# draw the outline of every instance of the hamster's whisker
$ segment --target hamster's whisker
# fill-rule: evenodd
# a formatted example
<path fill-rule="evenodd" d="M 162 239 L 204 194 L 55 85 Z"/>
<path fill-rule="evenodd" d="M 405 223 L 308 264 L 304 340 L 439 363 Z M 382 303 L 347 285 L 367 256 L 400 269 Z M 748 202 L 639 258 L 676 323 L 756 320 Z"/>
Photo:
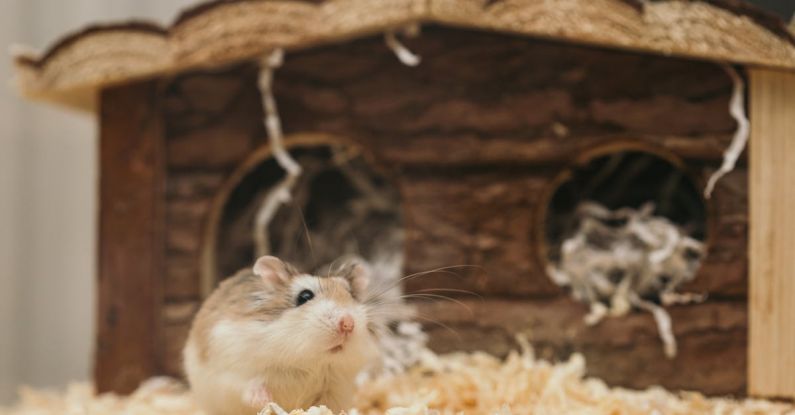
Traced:
<path fill-rule="evenodd" d="M 412 298 L 427 299 L 439 299 L 449 301 L 457 304 L 464 308 L 469 312 L 470 316 L 474 316 L 474 313 L 471 307 L 461 301 L 454 298 L 436 294 L 408 294 L 400 297 L 406 299 Z"/>
<path fill-rule="evenodd" d="M 426 317 L 418 313 L 415 317 L 422 320 L 439 326 L 449 331 L 456 336 L 456 337 L 460 342 L 464 340 L 461 335 L 454 329 L 448 325 L 440 322 L 440 321 Z"/>
<path fill-rule="evenodd" d="M 387 317 L 394 317 L 399 314 L 399 313 L 398 309 L 393 312 L 389 310 L 385 310 L 383 307 L 379 306 L 379 307 L 368 309 L 367 312 L 368 317 L 384 316 Z"/>
<path fill-rule="evenodd" d="M 475 268 L 484 269 L 480 266 L 476 265 L 461 264 L 463 265 L 456 265 L 441 267 L 434 269 L 414 273 L 405 276 L 389 284 L 378 292 L 371 295 L 374 297 L 379 297 L 398 286 L 402 283 L 408 280 L 435 273 L 447 273 L 459 277 L 461 275 L 448 270 L 459 268 Z"/>
<path fill-rule="evenodd" d="M 373 296 L 367 299 L 363 303 L 366 305 L 378 305 L 391 304 L 389 303 L 396 304 L 400 304 L 400 300 L 396 298 L 394 299 L 390 299 L 382 295 L 383 296 Z"/>
<path fill-rule="evenodd" d="M 460 268 L 478 268 L 483 269 L 483 267 L 478 265 L 462 264 L 460 265 L 456 265 L 440 267 L 435 269 L 428 270 L 414 273 L 403 277 L 398 280 L 399 282 L 421 276 L 433 273 L 448 273 L 452 275 L 461 276 L 448 270 Z"/>
<path fill-rule="evenodd" d="M 328 321 L 329 320 L 319 313 L 315 312 L 311 312 L 311 320 L 312 324 L 321 329 L 335 329 L 334 324 Z"/>
<path fill-rule="evenodd" d="M 313 246 L 313 245 L 309 229 L 304 216 L 303 211 L 300 205 L 296 204 L 296 207 L 299 213 L 300 218 L 307 241 L 307 243 L 312 261 L 314 263 L 317 261 Z"/>
<path fill-rule="evenodd" d="M 478 298 L 482 300 L 483 296 L 477 292 L 466 290 L 461 289 L 441 288 L 429 288 L 427 289 L 423 289 L 415 291 L 417 293 L 436 292 L 440 292 L 459 293 L 473 296 Z"/>

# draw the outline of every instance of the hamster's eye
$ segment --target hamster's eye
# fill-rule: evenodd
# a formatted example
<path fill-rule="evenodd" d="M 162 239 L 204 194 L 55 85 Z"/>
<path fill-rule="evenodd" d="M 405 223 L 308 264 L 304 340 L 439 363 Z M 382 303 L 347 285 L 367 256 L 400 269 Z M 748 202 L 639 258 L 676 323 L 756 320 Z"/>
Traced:
<path fill-rule="evenodd" d="M 305 289 L 300 292 L 297 297 L 296 302 L 296 306 L 300 306 L 314 298 L 314 293 L 310 290 Z"/>

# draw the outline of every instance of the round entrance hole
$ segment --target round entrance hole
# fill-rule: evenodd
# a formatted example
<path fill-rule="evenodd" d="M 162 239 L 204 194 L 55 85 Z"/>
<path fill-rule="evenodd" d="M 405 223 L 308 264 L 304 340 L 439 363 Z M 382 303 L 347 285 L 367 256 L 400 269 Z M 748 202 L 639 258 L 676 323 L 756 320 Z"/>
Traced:
<path fill-rule="evenodd" d="M 273 191 L 284 177 L 284 172 L 266 148 L 255 154 L 234 174 L 217 201 L 206 231 L 202 275 L 202 291 L 206 294 L 222 279 L 250 266 L 261 251 L 279 257 L 305 272 L 316 272 L 344 255 L 357 255 L 369 261 L 401 254 L 403 234 L 398 193 L 394 186 L 370 165 L 362 153 L 352 146 L 326 143 L 314 143 L 303 145 L 292 145 L 288 150 L 303 170 L 291 193 L 290 201 L 280 205 L 265 229 L 265 234 L 259 247 L 255 237 L 255 219 L 266 198 L 272 197 Z"/>
<path fill-rule="evenodd" d="M 707 231 L 707 210 L 700 189 L 683 168 L 683 163 L 673 157 L 648 151 L 629 149 L 621 151 L 602 152 L 585 159 L 562 174 L 545 208 L 542 247 L 548 275 L 559 285 L 570 286 L 575 297 L 592 304 L 599 302 L 609 305 L 623 281 L 643 299 L 661 303 L 661 295 L 672 292 L 679 284 L 693 279 L 705 251 L 703 247 Z"/>

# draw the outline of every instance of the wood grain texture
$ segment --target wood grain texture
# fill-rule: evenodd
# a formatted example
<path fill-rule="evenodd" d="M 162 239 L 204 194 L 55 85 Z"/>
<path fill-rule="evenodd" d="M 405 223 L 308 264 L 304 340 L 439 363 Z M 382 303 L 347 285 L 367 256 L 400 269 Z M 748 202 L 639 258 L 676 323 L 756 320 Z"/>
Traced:
<path fill-rule="evenodd" d="M 665 150 L 684 161 L 696 180 L 708 176 L 715 168 L 735 126 L 727 111 L 731 84 L 717 65 L 572 46 L 503 35 L 434 28 L 425 31 L 421 39 L 406 40 L 409 48 L 426 58 L 418 68 L 389 65 L 394 56 L 374 39 L 293 54 L 277 75 L 276 92 L 285 129 L 290 133 L 325 131 L 353 139 L 376 155 L 380 163 L 394 167 L 405 205 L 407 274 L 451 265 L 470 264 L 484 268 L 459 268 L 455 274 L 437 273 L 412 280 L 409 289 L 436 288 L 451 285 L 483 294 L 507 296 L 559 295 L 564 292 L 549 282 L 538 254 L 537 233 L 544 196 L 558 175 L 587 150 L 624 143 Z M 746 292 L 745 237 L 746 188 L 741 173 L 722 180 L 711 203 L 710 253 L 691 289 L 722 297 L 743 298 Z"/>
<path fill-rule="evenodd" d="M 195 6 L 167 28 L 125 24 L 103 26 L 67 37 L 40 56 L 29 54 L 16 58 L 20 89 L 29 96 L 93 110 L 90 92 L 105 86 L 150 76 L 255 59 L 275 47 L 293 51 L 370 35 L 410 24 L 455 26 L 657 54 L 795 69 L 795 47 L 792 34 L 781 19 L 765 15 L 753 6 L 733 7 L 738 3 L 721 0 L 689 1 L 671 0 L 647 2 L 640 8 L 637 2 L 624 0 L 498 0 L 359 0 L 291 1 L 248 0 L 244 1 L 213 1 Z"/>
<path fill-rule="evenodd" d="M 739 302 L 715 302 L 686 306 L 675 306 L 670 309 L 674 333 L 678 341 L 679 353 L 675 359 L 666 359 L 654 320 L 648 312 L 634 312 L 622 318 L 607 319 L 595 326 L 587 326 L 583 320 L 588 308 L 568 298 L 504 299 L 487 298 L 483 299 L 462 299 L 463 305 L 445 301 L 417 303 L 422 322 L 431 337 L 430 347 L 438 352 L 469 351 L 484 351 L 500 356 L 519 348 L 514 335 L 523 333 L 533 345 L 538 356 L 553 361 L 565 360 L 573 353 L 581 353 L 586 357 L 588 375 L 598 377 L 612 384 L 638 389 L 660 384 L 671 389 L 697 390 L 709 394 L 744 394 L 745 385 L 746 345 L 747 324 L 745 303 Z"/>
<path fill-rule="evenodd" d="M 626 141 L 664 149 L 681 159 L 696 180 L 703 180 L 717 167 L 735 126 L 727 111 L 732 85 L 719 66 L 707 63 L 590 48 L 511 36 L 441 28 L 427 28 L 419 39 L 406 39 L 407 46 L 424 57 L 421 66 L 411 68 L 398 64 L 379 36 L 289 54 L 275 78 L 275 91 L 288 141 L 310 132 L 352 141 L 368 151 L 402 192 L 406 230 L 406 274 L 462 263 L 480 266 L 456 270 L 457 276 L 440 273 L 412 280 L 409 289 L 456 288 L 475 291 L 494 304 L 480 310 L 489 326 L 453 321 L 464 343 L 445 329 L 431 329 L 432 343 L 439 351 L 479 346 L 499 355 L 515 345 L 510 330 L 535 327 L 546 356 L 566 356 L 574 349 L 587 354 L 592 370 L 615 384 L 632 386 L 660 383 L 669 387 L 688 387 L 716 393 L 741 392 L 745 387 L 747 260 L 747 185 L 744 159 L 735 172 L 720 181 L 709 207 L 710 253 L 687 291 L 709 293 L 709 303 L 702 307 L 676 309 L 673 324 L 682 338 L 681 357 L 674 362 L 664 361 L 653 321 L 644 313 L 613 321 L 591 331 L 581 329 L 582 307 L 570 301 L 565 291 L 551 283 L 544 272 L 536 236 L 545 193 L 574 160 L 595 148 Z M 173 318 L 185 303 L 199 301 L 198 276 L 209 237 L 199 231 L 216 221 L 207 207 L 226 187 L 237 169 L 266 144 L 254 65 L 243 64 L 222 70 L 185 73 L 171 79 L 164 92 L 168 178 L 167 213 L 168 247 L 160 367 L 165 373 L 179 375 L 179 354 L 189 322 Z M 564 330 L 555 326 L 557 314 L 569 316 Z M 558 304 L 547 311 L 547 302 Z"/>
<path fill-rule="evenodd" d="M 795 398 L 795 217 L 792 212 L 795 205 L 795 191 L 792 184 L 795 179 L 795 74 L 770 70 L 750 69 L 751 144 L 750 155 L 750 302 L 749 392 L 756 395 Z"/>
<path fill-rule="evenodd" d="M 131 392 L 145 379 L 158 373 L 159 355 L 158 338 L 160 323 L 160 308 L 164 250 L 164 194 L 165 176 L 162 126 L 157 99 L 157 82 L 141 82 L 108 89 L 102 92 L 100 139 L 100 196 L 98 310 L 95 380 L 98 391 Z"/>

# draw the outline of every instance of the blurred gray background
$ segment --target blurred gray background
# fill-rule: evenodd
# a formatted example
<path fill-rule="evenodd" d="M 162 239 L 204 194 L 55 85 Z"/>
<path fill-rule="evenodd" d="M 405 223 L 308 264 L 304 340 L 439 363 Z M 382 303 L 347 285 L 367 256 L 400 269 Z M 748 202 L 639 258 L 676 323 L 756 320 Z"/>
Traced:
<path fill-rule="evenodd" d="M 10 59 L 5 55 L 0 61 L 0 78 L 8 81 L 0 93 L 0 405 L 11 403 L 18 385 L 26 384 L 38 387 L 60 387 L 69 381 L 89 379 L 93 344 L 96 210 L 96 120 L 85 114 L 78 114 L 45 105 L 29 103 L 18 98 L 8 82 L 11 78 Z M 170 22 L 177 12 L 196 0 L 0 0 L 0 45 L 24 44 L 42 49 L 67 32 L 75 30 L 90 22 L 136 18 L 150 19 L 164 24 Z M 782 16 L 791 16 L 795 6 L 795 0 L 753 0 Z"/>
<path fill-rule="evenodd" d="M 11 86 L 12 72 L 8 55 L 3 53 L 0 66 L 3 87 L 0 93 L 0 405 L 13 401 L 18 384 L 27 384 L 39 387 L 61 386 L 71 380 L 88 380 L 90 375 L 94 317 L 96 201 L 96 121 L 93 117 L 46 105 L 30 103 L 19 98 Z M 24 44 L 42 50 L 66 32 L 73 31 L 91 22 L 135 18 L 144 18 L 168 24 L 180 9 L 194 2 L 187 0 L 0 0 L 0 46 L 4 52 L 13 44 Z"/>

